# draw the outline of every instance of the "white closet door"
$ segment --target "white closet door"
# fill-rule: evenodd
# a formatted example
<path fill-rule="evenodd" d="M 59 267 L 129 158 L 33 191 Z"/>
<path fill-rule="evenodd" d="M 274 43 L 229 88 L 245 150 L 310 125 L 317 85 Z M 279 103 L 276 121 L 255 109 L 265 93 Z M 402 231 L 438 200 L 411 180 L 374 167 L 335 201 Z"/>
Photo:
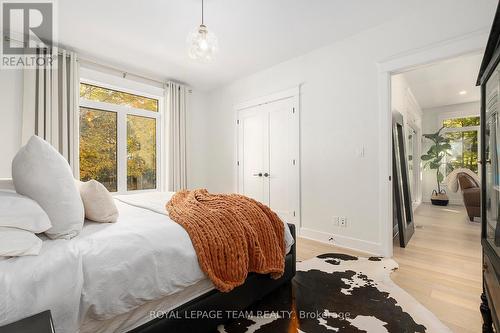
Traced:
<path fill-rule="evenodd" d="M 238 193 L 251 197 L 267 205 L 286 222 L 295 224 L 300 228 L 300 187 L 299 154 L 299 111 L 298 107 L 299 91 L 297 89 L 276 94 L 269 99 L 265 98 L 244 104 L 241 108 L 236 109 L 238 113 L 237 130 L 238 135 L 237 156 Z"/>
<path fill-rule="evenodd" d="M 268 116 L 262 106 L 257 106 L 240 112 L 239 117 L 239 167 L 240 171 L 239 178 L 239 193 L 252 198 L 265 204 L 269 204 L 269 191 L 268 184 L 264 179 L 264 174 L 268 169 Z"/>
<path fill-rule="evenodd" d="M 294 100 L 291 98 L 267 104 L 266 107 L 269 119 L 269 164 L 268 174 L 265 178 L 269 185 L 269 207 L 279 215 L 281 219 L 289 223 L 295 223 L 296 199 L 296 162 L 295 150 L 296 142 L 294 139 L 295 134 L 294 119 Z"/>

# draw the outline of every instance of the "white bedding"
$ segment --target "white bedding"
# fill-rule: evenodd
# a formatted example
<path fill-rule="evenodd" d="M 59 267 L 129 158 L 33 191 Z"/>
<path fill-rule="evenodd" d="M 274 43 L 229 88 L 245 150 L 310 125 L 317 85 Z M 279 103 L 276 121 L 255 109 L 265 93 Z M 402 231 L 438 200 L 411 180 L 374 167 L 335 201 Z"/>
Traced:
<path fill-rule="evenodd" d="M 115 196 L 115 198 L 125 203 L 138 207 L 150 210 L 160 214 L 168 216 L 168 213 L 165 208 L 166 204 L 171 198 L 174 192 L 147 192 L 142 194 L 130 195 L 123 195 Z M 293 237 L 285 221 L 283 221 L 285 233 L 284 235 L 285 241 L 286 253 L 290 253 L 289 252 L 291 248 L 294 243 Z"/>
<path fill-rule="evenodd" d="M 175 294 L 206 279 L 198 264 L 197 257 L 188 235 L 182 227 L 170 220 L 162 208 L 172 194 L 158 192 L 121 196 L 116 201 L 120 216 L 117 223 L 107 224 L 86 222 L 81 234 L 70 240 L 44 240 L 41 252 L 39 256 L 0 259 L 0 326 L 48 309 L 52 312 L 57 333 L 77 332 L 82 323 L 100 320 L 109 320 L 116 316 L 125 314 L 145 303 Z M 286 227 L 287 233 L 287 249 L 294 241 Z M 178 304 L 169 304 L 169 306 L 180 305 L 188 300 L 177 299 Z"/>
<path fill-rule="evenodd" d="M 38 256 L 30 256 L 6 258 L 0 259 L 0 326 L 46 310 L 50 309 L 55 320 L 57 332 L 75 332 L 78 324 L 78 312 L 83 284 L 82 257 L 72 241 L 60 240 L 48 240 L 43 242 L 42 248 Z"/>

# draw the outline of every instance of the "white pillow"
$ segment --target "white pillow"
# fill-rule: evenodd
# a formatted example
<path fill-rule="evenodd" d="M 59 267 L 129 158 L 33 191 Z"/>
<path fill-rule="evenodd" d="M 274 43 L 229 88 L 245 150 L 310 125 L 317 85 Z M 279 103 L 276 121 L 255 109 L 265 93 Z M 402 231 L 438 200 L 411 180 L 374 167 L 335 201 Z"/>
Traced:
<path fill-rule="evenodd" d="M 29 198 L 21 195 L 12 191 L 0 190 L 0 227 L 13 227 L 37 233 L 45 232 L 47 230 L 51 227 L 51 223 L 46 213 L 36 202 Z"/>
<path fill-rule="evenodd" d="M 119 214 L 116 205 L 112 196 L 103 184 L 95 180 L 89 180 L 91 181 L 84 182 L 76 181 L 79 188 L 81 198 L 84 204 L 85 218 L 97 222 L 102 222 L 107 223 L 112 222 L 116 222 Z"/>
<path fill-rule="evenodd" d="M 37 202 L 47 214 L 53 226 L 45 232 L 51 238 L 63 238 L 68 239 L 74 237 L 82 230 L 84 219 L 84 210 L 82 201 L 73 179 L 72 172 L 69 165 L 62 155 L 57 152 L 49 143 L 36 136 L 32 136 L 28 142 L 16 155 L 12 163 L 12 171 L 13 181 L 17 192 L 29 197 Z"/>
<path fill-rule="evenodd" d="M 5 227 L 0 227 L 0 256 L 14 256 L 37 255 L 39 254 L 42 244 L 42 240 L 33 233 L 28 231 L 15 228 Z"/>

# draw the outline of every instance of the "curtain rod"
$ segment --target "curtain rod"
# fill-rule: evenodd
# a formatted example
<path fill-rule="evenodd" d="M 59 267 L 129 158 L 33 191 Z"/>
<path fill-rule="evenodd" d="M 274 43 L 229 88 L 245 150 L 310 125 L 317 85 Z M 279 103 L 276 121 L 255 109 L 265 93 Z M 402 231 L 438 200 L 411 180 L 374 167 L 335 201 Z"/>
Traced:
<path fill-rule="evenodd" d="M 130 75 L 130 76 L 138 78 L 147 81 L 157 83 L 162 85 L 162 87 L 168 87 L 169 83 L 164 81 L 160 81 L 160 80 L 145 76 L 138 74 L 132 73 L 113 66 L 107 64 L 103 64 L 90 59 L 84 57 L 78 56 L 77 61 L 93 65 L 120 73 L 121 73 L 122 77 L 125 78 Z M 188 93 L 192 93 L 192 89 L 186 85 Z"/>
<path fill-rule="evenodd" d="M 125 78 L 129 75 L 138 78 L 148 81 L 158 83 L 162 85 L 168 85 L 168 82 L 162 81 L 138 74 L 132 73 L 113 66 L 107 64 L 103 64 L 87 58 L 79 56 L 77 60 L 78 61 L 89 64 L 98 66 L 102 68 L 108 69 L 122 74 L 122 77 Z"/>

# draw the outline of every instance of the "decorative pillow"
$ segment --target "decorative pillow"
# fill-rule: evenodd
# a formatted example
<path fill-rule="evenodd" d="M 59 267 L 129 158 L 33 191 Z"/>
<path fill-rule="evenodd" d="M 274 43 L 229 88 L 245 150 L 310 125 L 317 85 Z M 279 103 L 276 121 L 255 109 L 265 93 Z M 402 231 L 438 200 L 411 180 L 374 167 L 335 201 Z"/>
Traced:
<path fill-rule="evenodd" d="M 5 227 L 0 227 L 0 256 L 14 256 L 37 255 L 39 254 L 42 244 L 42 240 L 33 233 L 28 231 L 15 228 Z"/>
<path fill-rule="evenodd" d="M 19 150 L 12 163 L 12 172 L 14 185 L 18 193 L 29 197 L 37 202 L 47 214 L 53 226 L 45 232 L 51 238 L 63 238 L 68 239 L 74 237 L 82 230 L 84 219 L 84 208 L 69 165 L 62 155 L 58 152 L 48 143 L 36 136 L 32 136 L 26 145 Z"/>
<path fill-rule="evenodd" d="M 79 187 L 80 195 L 84 205 L 85 217 L 90 220 L 97 222 L 102 222 L 107 223 L 112 222 L 116 222 L 119 214 L 116 205 L 112 196 L 103 184 L 95 180 L 89 180 L 91 181 L 83 182 L 77 181 L 77 186 Z"/>
<path fill-rule="evenodd" d="M 34 233 L 43 233 L 51 227 L 51 223 L 46 213 L 36 202 L 29 198 L 21 195 L 12 191 L 0 190 L 0 227 L 12 227 L 30 231 Z"/>

